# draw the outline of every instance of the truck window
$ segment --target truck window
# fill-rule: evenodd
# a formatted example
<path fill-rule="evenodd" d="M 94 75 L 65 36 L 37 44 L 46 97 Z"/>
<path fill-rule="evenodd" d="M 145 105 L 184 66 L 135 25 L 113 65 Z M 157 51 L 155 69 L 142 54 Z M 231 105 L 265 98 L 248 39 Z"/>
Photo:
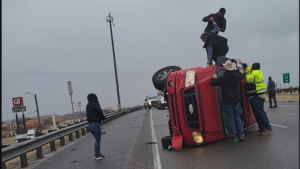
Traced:
<path fill-rule="evenodd" d="M 152 96 L 147 98 L 149 99 L 147 100 L 153 100 L 157 99 L 157 96 Z"/>

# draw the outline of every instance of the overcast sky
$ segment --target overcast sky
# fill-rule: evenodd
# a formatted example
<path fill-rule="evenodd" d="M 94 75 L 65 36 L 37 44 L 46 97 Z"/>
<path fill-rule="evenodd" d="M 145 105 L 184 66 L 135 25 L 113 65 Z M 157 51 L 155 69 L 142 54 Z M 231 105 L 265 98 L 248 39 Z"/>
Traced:
<path fill-rule="evenodd" d="M 155 93 L 151 78 L 154 72 L 165 66 L 176 65 L 184 69 L 186 68 L 206 66 L 206 51 L 202 48 L 203 43 L 199 38 L 207 23 L 202 22 L 202 18 L 212 13 L 216 13 L 221 7 L 226 8 L 227 30 L 219 35 L 227 37 L 230 50 L 227 56 L 231 58 L 238 58 L 247 63 L 260 62 L 265 78 L 272 76 L 274 81 L 282 85 L 282 73 L 290 73 L 292 85 L 299 86 L 299 0 L 265 0 L 261 1 L 245 0 L 209 0 L 203 1 L 190 0 L 186 1 L 178 0 L 55 0 L 48 1 L 33 0 L 2 0 L 2 120 L 13 119 L 15 114 L 11 113 L 12 103 L 12 97 L 24 96 L 24 102 L 27 108 L 26 114 L 36 110 L 33 96 L 24 93 L 29 92 L 37 95 L 41 115 L 52 114 L 64 114 L 72 111 L 67 88 L 67 81 L 72 81 L 74 94 L 72 99 L 76 102 L 81 101 L 84 110 L 87 102 L 86 95 L 92 92 L 97 94 L 102 107 L 117 106 L 117 98 L 113 62 L 109 25 L 104 19 L 111 11 L 116 26 L 113 28 L 121 101 L 122 106 L 128 107 L 142 104 L 146 95 Z M 36 114 L 32 113 L 27 116 Z"/>

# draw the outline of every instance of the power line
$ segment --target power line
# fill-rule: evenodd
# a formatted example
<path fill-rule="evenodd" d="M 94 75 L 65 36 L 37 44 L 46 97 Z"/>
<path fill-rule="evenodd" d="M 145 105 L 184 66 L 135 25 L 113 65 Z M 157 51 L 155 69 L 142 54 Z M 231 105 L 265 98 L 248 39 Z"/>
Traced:
<path fill-rule="evenodd" d="M 97 71 L 89 72 L 17 72 L 3 71 L 2 77 L 3 76 L 112 76 L 110 75 L 115 73 L 113 72 L 95 72 Z M 143 70 L 139 71 L 133 70 L 135 71 L 120 71 L 117 73 L 124 75 L 138 75 L 153 74 L 157 71 L 155 70 Z M 278 63 L 289 62 L 298 60 L 300 59 L 290 59 L 292 60 L 278 61 L 270 62 L 260 63 L 264 65 L 270 64 L 274 64 Z"/>

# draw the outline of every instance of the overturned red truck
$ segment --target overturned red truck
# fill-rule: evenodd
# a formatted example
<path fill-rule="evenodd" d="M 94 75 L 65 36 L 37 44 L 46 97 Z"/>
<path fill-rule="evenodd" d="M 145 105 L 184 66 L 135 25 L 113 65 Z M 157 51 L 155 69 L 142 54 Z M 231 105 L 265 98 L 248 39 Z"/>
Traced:
<path fill-rule="evenodd" d="M 183 145 L 187 147 L 193 147 L 220 140 L 225 138 L 230 137 L 227 127 L 227 117 L 222 105 L 222 101 L 220 87 L 211 87 L 211 79 L 214 73 L 215 75 L 220 76 L 224 74 L 225 70 L 223 67 L 199 67 L 182 70 L 177 66 L 168 66 L 157 71 L 152 78 L 153 83 L 156 89 L 164 91 L 165 100 L 168 100 L 169 113 L 170 117 L 169 126 L 170 132 L 170 136 L 166 136 L 161 139 L 163 148 L 175 149 L 180 151 Z M 254 126 L 256 122 L 255 118 L 246 95 L 245 88 L 246 81 L 243 79 L 239 85 L 241 97 L 240 110 L 242 122 L 245 129 L 247 129 Z"/>

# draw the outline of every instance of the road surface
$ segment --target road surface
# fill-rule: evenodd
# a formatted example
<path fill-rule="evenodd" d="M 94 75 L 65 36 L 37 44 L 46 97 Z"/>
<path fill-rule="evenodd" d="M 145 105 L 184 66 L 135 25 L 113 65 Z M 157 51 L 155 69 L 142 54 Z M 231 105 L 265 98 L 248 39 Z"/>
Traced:
<path fill-rule="evenodd" d="M 183 148 L 181 152 L 163 150 L 160 139 L 169 134 L 168 127 L 168 110 L 159 110 L 155 109 L 147 110 L 142 109 L 119 118 L 103 126 L 102 129 L 106 133 L 102 135 L 101 151 L 107 158 L 103 160 L 95 160 L 93 147 L 94 139 L 91 134 L 77 142 L 35 167 L 39 169 L 62 169 L 66 168 L 71 169 L 97 168 L 116 169 L 150 169 L 154 168 L 173 169 L 189 169 L 198 168 L 213 169 L 220 168 L 225 169 L 229 168 L 258 169 L 281 169 L 285 168 L 294 169 L 299 168 L 299 102 L 278 102 L 278 108 L 268 109 L 268 103 L 265 104 L 265 109 L 268 115 L 274 131 L 273 135 L 264 136 L 251 134 L 258 129 L 256 126 L 246 131 L 245 136 L 246 142 L 231 143 L 227 139 L 203 146 L 194 148 Z"/>

